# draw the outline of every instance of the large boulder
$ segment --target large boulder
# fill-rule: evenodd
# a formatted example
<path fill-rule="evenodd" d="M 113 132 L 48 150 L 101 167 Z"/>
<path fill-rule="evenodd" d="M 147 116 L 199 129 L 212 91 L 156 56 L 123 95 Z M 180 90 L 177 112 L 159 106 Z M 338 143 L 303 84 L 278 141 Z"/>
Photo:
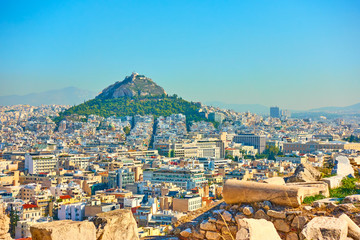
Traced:
<path fill-rule="evenodd" d="M 286 182 L 310 182 L 317 181 L 321 179 L 321 173 L 311 165 L 307 163 L 301 163 L 296 169 L 293 175 L 285 179 Z"/>
<path fill-rule="evenodd" d="M 247 181 L 243 181 L 232 179 L 228 179 L 225 183 L 223 190 L 223 195 L 224 199 L 227 204 L 252 203 L 257 202 L 269 201 L 274 204 L 285 206 L 296 207 L 300 206 L 306 194 L 308 189 L 303 187 L 280 185 L 263 183 Z"/>
<path fill-rule="evenodd" d="M 120 210 L 116 210 L 104 213 L 97 214 L 92 221 L 95 225 L 96 229 L 96 234 L 97 240 L 134 240 L 139 239 L 138 234 L 137 224 L 130 210 L 122 209 L 118 209 Z"/>
<path fill-rule="evenodd" d="M 265 240 L 263 239 L 279 240 L 281 239 L 276 230 L 273 224 L 269 221 L 262 219 L 247 219 L 243 218 L 245 219 L 239 219 L 238 222 L 238 228 L 239 230 L 236 235 L 236 240 Z"/>
<path fill-rule="evenodd" d="M 354 239 L 360 239 L 360 227 L 349 218 L 348 215 L 344 214 L 343 214 L 338 218 L 345 220 L 348 224 L 348 235 Z"/>
<path fill-rule="evenodd" d="M 333 176 L 325 178 L 324 178 L 321 180 L 328 184 L 329 188 L 332 189 L 340 187 L 342 183 L 343 176 Z"/>
<path fill-rule="evenodd" d="M 360 203 L 360 194 L 356 194 L 354 195 L 350 195 L 345 197 L 343 201 L 343 203 Z"/>
<path fill-rule="evenodd" d="M 308 223 L 302 231 L 301 234 L 302 239 L 323 240 L 327 239 L 330 240 L 334 239 L 335 240 L 346 240 L 348 232 L 348 225 L 347 221 L 338 218 L 330 217 L 315 217 Z"/>
<path fill-rule="evenodd" d="M 9 233 L 8 234 L 9 229 L 10 219 L 5 214 L 4 215 L 2 210 L 0 207 L 0 240 L 10 240 L 12 239 Z"/>
<path fill-rule="evenodd" d="M 82 222 L 67 220 L 63 220 L 61 221 L 56 221 L 45 223 L 35 224 L 30 227 L 31 234 L 33 240 L 64 240 L 77 239 L 96 240 L 96 232 L 94 224 L 90 222 L 86 221 L 80 221 Z"/>
<path fill-rule="evenodd" d="M 332 170 L 332 174 L 336 174 L 336 175 L 345 177 L 350 175 L 353 176 L 354 176 L 354 170 L 351 164 L 349 159 L 345 156 L 337 156 L 335 159 L 335 165 L 333 169 Z"/>

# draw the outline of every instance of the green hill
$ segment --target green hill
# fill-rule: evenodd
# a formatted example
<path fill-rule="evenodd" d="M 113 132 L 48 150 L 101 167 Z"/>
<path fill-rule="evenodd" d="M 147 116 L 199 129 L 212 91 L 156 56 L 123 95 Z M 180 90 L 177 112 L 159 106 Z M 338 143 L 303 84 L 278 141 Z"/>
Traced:
<path fill-rule="evenodd" d="M 134 72 L 131 76 L 127 76 L 123 81 L 114 83 L 103 90 L 96 98 L 72 107 L 65 111 L 60 113 L 60 116 L 54 119 L 57 124 L 64 118 L 68 119 L 85 121 L 86 119 L 80 116 L 98 115 L 104 117 L 117 116 L 119 117 L 124 116 L 145 115 L 152 114 L 156 119 L 156 117 L 182 113 L 187 116 L 187 122 L 195 121 L 208 120 L 200 116 L 199 111 L 201 104 L 186 101 L 176 96 L 168 96 L 162 87 L 161 87 L 149 78 Z"/>
<path fill-rule="evenodd" d="M 153 117 L 166 116 L 181 113 L 187 116 L 187 122 L 207 120 L 199 115 L 200 104 L 198 103 L 189 102 L 175 96 L 161 95 L 163 96 L 134 97 L 124 97 L 109 99 L 102 99 L 96 98 L 79 105 L 74 106 L 63 112 L 54 120 L 57 122 L 61 121 L 62 119 L 76 115 L 82 115 L 87 116 L 92 114 L 107 117 L 115 115 L 116 116 L 124 116 L 145 115 L 150 114 L 155 116 Z"/>

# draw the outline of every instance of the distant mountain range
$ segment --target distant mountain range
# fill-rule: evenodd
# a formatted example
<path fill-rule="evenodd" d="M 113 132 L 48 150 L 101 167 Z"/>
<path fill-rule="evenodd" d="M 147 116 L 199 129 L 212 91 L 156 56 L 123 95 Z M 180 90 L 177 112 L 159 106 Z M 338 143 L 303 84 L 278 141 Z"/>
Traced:
<path fill-rule="evenodd" d="M 0 105 L 4 106 L 9 105 L 27 104 L 29 105 L 38 106 L 43 104 L 48 105 L 54 104 L 65 105 L 75 105 L 83 102 L 92 98 L 96 96 L 96 93 L 91 91 L 81 89 L 73 87 L 68 87 L 62 89 L 46 91 L 45 92 L 26 94 L 28 95 L 18 95 L 0 96 Z"/>
<path fill-rule="evenodd" d="M 360 103 L 359 103 L 348 106 L 342 107 L 332 107 L 334 106 L 320 108 L 312 109 L 308 111 L 315 112 L 321 112 L 338 113 L 349 113 L 360 112 Z"/>
<path fill-rule="evenodd" d="M 242 112 L 246 112 L 248 111 L 253 113 L 265 115 L 269 115 L 269 113 L 270 107 L 264 105 L 258 104 L 230 104 L 217 101 L 214 101 L 210 102 L 205 102 L 205 104 L 210 106 L 217 107 L 225 109 L 231 109 L 235 111 Z M 327 114 L 359 114 L 360 112 L 360 103 L 358 103 L 353 105 L 342 107 L 332 107 L 334 106 L 327 107 L 317 108 L 306 110 L 289 110 L 293 113 L 296 113 L 301 115 L 302 116 L 306 115 L 307 113 L 311 113 L 311 115 L 318 115 L 322 113 Z"/>

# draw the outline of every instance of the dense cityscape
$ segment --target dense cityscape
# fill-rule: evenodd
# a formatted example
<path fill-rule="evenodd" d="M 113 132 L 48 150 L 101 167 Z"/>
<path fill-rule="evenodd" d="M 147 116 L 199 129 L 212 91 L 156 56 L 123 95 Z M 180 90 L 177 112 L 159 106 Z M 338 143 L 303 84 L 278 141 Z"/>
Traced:
<path fill-rule="evenodd" d="M 280 0 L 206 1 L 126 1 L 96 0 L 76 1 L 2 0 L 0 7 L 0 240 L 360 240 L 360 1 L 309 0 L 297 1 Z"/>
<path fill-rule="evenodd" d="M 57 105 L 41 106 L 18 105 L 0 107 L 0 149 L 1 183 L 0 192 L 1 200 L 5 205 L 5 211 L 10 217 L 10 233 L 15 239 L 31 237 L 30 226 L 34 224 L 62 220 L 82 221 L 93 218 L 97 214 L 117 209 L 131 209 L 139 229 L 139 237 L 166 235 L 171 229 L 171 225 L 183 217 L 221 201 L 223 185 L 227 179 L 233 179 L 263 182 L 270 178 L 291 176 L 299 165 L 306 162 L 320 169 L 334 162 L 336 155 L 341 154 L 360 163 L 360 143 L 345 141 L 351 136 L 353 141 L 360 138 L 360 126 L 356 120 L 330 119 L 322 117 L 317 120 L 291 118 L 289 111 L 282 111 L 277 107 L 272 107 L 268 116 L 262 116 L 250 113 L 242 113 L 202 105 L 198 113 L 210 121 L 192 122 L 188 125 L 184 114 L 174 114 L 155 118 L 151 115 L 140 115 L 120 117 L 113 116 L 106 118 L 94 115 L 90 115 L 82 121 L 63 120 L 57 125 L 52 121 L 70 106 Z M 213 122 L 217 123 L 215 128 Z"/>

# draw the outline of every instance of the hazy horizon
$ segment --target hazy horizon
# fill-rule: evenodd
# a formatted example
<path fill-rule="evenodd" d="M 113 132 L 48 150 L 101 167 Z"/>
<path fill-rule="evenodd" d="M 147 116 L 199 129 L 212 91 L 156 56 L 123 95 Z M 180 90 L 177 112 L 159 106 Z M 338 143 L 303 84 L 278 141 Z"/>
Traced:
<path fill-rule="evenodd" d="M 304 110 L 330 106 L 347 106 L 359 103 L 360 75 L 360 2 L 354 1 L 303 1 L 299 2 L 279 1 L 239 1 L 215 2 L 189 1 L 176 2 L 152 1 L 121 2 L 99 1 L 78 2 L 66 1 L 7 1 L 1 3 L 0 13 L 0 96 L 21 95 L 63 88 L 71 86 L 98 93 L 110 84 L 122 80 L 134 71 L 151 78 L 170 94 L 177 94 L 185 99 L 204 102 L 220 102 L 238 104 L 260 104 L 268 106 L 276 105 L 284 109 Z"/>

